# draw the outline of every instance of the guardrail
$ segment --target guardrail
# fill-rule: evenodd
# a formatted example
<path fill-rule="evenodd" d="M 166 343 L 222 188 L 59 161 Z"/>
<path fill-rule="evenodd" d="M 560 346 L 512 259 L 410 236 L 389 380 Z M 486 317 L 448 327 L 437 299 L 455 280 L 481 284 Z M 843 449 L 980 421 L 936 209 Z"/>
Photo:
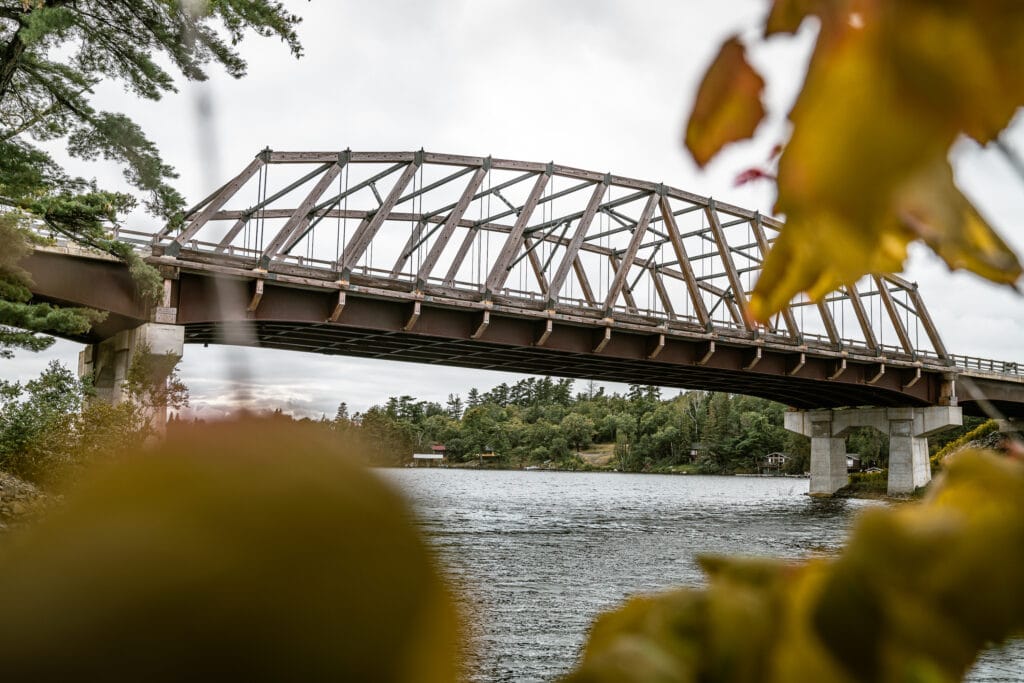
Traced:
<path fill-rule="evenodd" d="M 975 370 L 995 373 L 999 374 L 1020 376 L 1024 375 L 1024 364 L 1016 362 L 1004 361 L 961 355 L 952 354 L 950 358 L 955 366 L 968 370 Z"/>

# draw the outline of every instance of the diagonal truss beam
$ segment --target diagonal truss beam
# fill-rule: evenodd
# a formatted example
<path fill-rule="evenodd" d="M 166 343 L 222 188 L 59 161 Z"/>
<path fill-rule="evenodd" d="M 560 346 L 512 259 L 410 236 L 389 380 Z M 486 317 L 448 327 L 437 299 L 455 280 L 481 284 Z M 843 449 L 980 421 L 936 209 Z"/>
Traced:
<path fill-rule="evenodd" d="M 583 212 L 556 271 L 545 293 L 545 297 L 548 307 L 552 307 L 567 278 L 570 268 L 574 268 L 578 262 L 578 254 L 587 232 L 597 213 L 598 207 L 607 191 L 609 177 L 606 177 L 604 181 L 596 185 L 587 206 Z M 592 301 L 592 293 L 587 298 Z"/>
<path fill-rule="evenodd" d="M 533 186 L 499 255 L 492 268 L 485 284 L 485 293 L 492 294 L 501 289 L 508 275 L 512 260 L 521 247 L 525 230 L 543 192 L 551 178 L 552 169 L 550 168 L 543 173 L 539 174 Z"/>
<path fill-rule="evenodd" d="M 286 252 L 299 240 L 291 241 L 300 233 L 304 233 L 304 229 L 309 223 L 310 212 L 316 201 L 324 194 L 344 168 L 345 160 L 340 161 L 327 169 L 312 189 L 298 206 L 293 214 L 264 249 L 259 260 L 260 268 L 266 269 L 271 261 L 275 259 L 284 246 Z"/>
<path fill-rule="evenodd" d="M 659 205 L 661 213 L 669 239 L 675 253 L 677 264 L 683 276 L 693 309 L 700 325 L 706 329 L 710 330 L 712 325 L 710 316 L 696 280 L 692 265 L 688 256 L 673 212 L 666 196 L 662 196 L 659 201 Z"/>
<path fill-rule="evenodd" d="M 165 253 L 171 256 L 177 255 L 185 243 L 192 239 L 240 188 L 258 171 L 265 166 L 265 153 L 261 153 L 238 175 L 222 187 L 219 193 L 211 199 L 195 218 L 185 226 L 174 239 L 165 249 Z"/>
<path fill-rule="evenodd" d="M 645 235 L 660 195 L 656 192 L 650 194 L 638 221 L 634 232 L 621 263 L 617 268 L 604 303 L 604 308 L 606 315 L 610 312 L 623 289 L 639 248 Z M 631 306 L 635 308 L 635 301 Z"/>
<path fill-rule="evenodd" d="M 490 159 L 488 158 L 482 166 L 476 170 L 456 204 L 446 219 L 440 233 L 431 248 L 426 258 L 420 265 L 416 278 L 418 287 L 422 287 L 428 280 L 438 260 L 446 247 L 483 181 L 490 169 Z"/>
<path fill-rule="evenodd" d="M 879 295 L 892 323 L 902 347 L 907 354 L 915 355 L 915 350 L 907 330 L 899 314 L 889 288 L 887 279 L 883 276 L 872 276 L 878 288 Z"/>
<path fill-rule="evenodd" d="M 770 250 L 770 245 L 766 235 L 762 220 L 761 214 L 757 213 L 751 221 L 752 231 L 763 261 Z M 787 305 L 782 311 L 782 316 L 785 323 L 791 339 L 796 341 L 800 341 L 802 337 L 802 331 L 797 323 L 791 307 Z"/>
<path fill-rule="evenodd" d="M 718 213 L 714 199 L 709 199 L 705 211 L 709 221 L 710 228 L 729 282 L 732 294 L 741 315 L 741 319 L 736 321 L 744 326 L 747 331 L 752 331 L 753 327 L 749 313 L 745 291 L 733 260 L 731 250 L 725 235 Z"/>
<path fill-rule="evenodd" d="M 372 240 L 376 235 L 381 226 L 391 213 L 405 189 L 418 171 L 422 163 L 422 154 L 418 153 L 416 159 L 407 166 L 379 208 L 370 219 L 364 220 L 356 230 L 337 263 L 344 280 L 361 258 Z"/>
<path fill-rule="evenodd" d="M 851 304 L 859 324 L 867 346 L 877 354 L 879 353 L 879 347 L 877 339 L 869 317 L 864 307 L 863 301 L 857 287 L 856 283 L 851 283 L 845 286 Z"/>

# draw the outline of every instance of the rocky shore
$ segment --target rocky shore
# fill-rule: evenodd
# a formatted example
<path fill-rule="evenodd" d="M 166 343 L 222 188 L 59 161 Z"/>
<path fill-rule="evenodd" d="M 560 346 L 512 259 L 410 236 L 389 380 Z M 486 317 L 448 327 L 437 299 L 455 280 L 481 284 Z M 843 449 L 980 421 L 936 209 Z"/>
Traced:
<path fill-rule="evenodd" d="M 10 474 L 0 471 L 0 532 L 17 525 L 26 522 L 48 502 L 50 496 L 34 485 Z"/>

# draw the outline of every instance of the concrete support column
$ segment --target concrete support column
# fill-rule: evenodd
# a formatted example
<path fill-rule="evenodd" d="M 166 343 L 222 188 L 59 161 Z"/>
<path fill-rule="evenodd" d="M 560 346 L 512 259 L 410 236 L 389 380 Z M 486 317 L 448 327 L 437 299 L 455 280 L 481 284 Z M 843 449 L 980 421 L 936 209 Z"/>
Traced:
<path fill-rule="evenodd" d="M 830 496 L 848 483 L 845 438 L 835 436 L 833 432 L 833 410 L 816 410 L 811 411 L 788 412 L 785 416 L 785 425 L 788 430 L 803 434 L 811 438 L 810 471 L 810 494 L 814 496 Z"/>
<path fill-rule="evenodd" d="M 914 409 L 891 409 L 887 412 L 909 413 L 905 415 L 900 414 L 888 420 L 889 450 L 889 467 L 887 491 L 888 495 L 910 494 L 917 488 L 925 485 L 932 479 L 929 459 L 927 438 L 914 436 Z"/>
<path fill-rule="evenodd" d="M 183 354 L 184 338 L 184 327 L 168 324 L 146 323 L 136 328 L 123 331 L 97 344 L 87 345 L 79 355 L 78 377 L 91 377 L 97 397 L 114 405 L 128 399 L 126 384 L 130 367 L 139 353 L 143 351 L 158 355 L 170 354 L 179 360 Z M 162 433 L 166 426 L 166 410 L 156 409 L 151 417 L 151 424 L 158 433 Z"/>
<path fill-rule="evenodd" d="M 889 439 L 889 470 L 887 490 L 888 495 L 908 495 L 931 480 L 931 469 L 927 437 L 962 424 L 962 409 L 954 406 L 937 406 L 925 408 L 890 408 L 886 410 Z"/>

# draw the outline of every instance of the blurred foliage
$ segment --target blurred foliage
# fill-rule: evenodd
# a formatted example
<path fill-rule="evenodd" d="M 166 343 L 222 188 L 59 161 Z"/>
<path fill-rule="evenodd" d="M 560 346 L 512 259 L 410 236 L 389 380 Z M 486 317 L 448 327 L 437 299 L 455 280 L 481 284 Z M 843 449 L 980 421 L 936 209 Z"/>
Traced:
<path fill-rule="evenodd" d="M 564 680 L 574 683 L 786 682 L 942 683 L 961 680 L 981 648 L 1024 629 L 1024 595 L 1019 578 L 1024 558 L 1024 462 L 972 450 L 955 457 L 923 504 L 868 509 L 856 524 L 846 549 L 839 557 L 792 564 L 777 561 L 705 558 L 701 561 L 710 581 L 705 590 L 687 589 L 631 599 L 621 608 L 597 618 L 578 670 Z"/>
<path fill-rule="evenodd" d="M 7 680 L 181 681 L 201 677 L 224 680 L 391 681 L 444 682 L 456 680 L 460 629 L 448 592 L 404 502 L 377 478 L 335 453 L 331 443 L 314 433 L 272 420 L 253 420 L 181 429 L 157 451 L 139 459 L 131 450 L 117 467 L 104 467 L 70 489 L 64 504 L 24 534 L 5 539 L 0 562 L 0 665 Z"/>
<path fill-rule="evenodd" d="M 63 140 L 70 156 L 86 160 L 106 159 L 122 165 L 125 182 L 143 194 L 146 211 L 173 223 L 179 220 L 185 205 L 182 195 L 170 184 L 177 176 L 139 126 L 123 114 L 97 110 L 90 101 L 95 85 L 117 79 L 135 96 L 154 101 L 177 89 L 172 71 L 190 81 L 206 80 L 208 64 L 220 66 L 235 78 L 245 75 L 246 65 L 234 47 L 250 33 L 282 39 L 296 57 L 302 53 L 295 29 L 300 19 L 274 0 L 188 0 L 123 0 L 115 3 L 101 0 L 0 0 L 0 208 L 0 244 L 12 254 L 26 252 L 31 239 L 26 228 L 43 226 L 52 233 L 117 256 L 127 263 L 142 300 L 157 304 L 162 294 L 162 278 L 127 244 L 115 240 L 110 228 L 137 203 L 134 195 L 102 189 L 94 182 L 68 175 L 39 143 Z M 88 329 L 97 315 L 80 310 L 62 310 L 28 301 L 25 275 L 0 266 L 0 349 L 22 348 L 36 351 L 50 343 L 36 333 L 76 334 Z"/>
<path fill-rule="evenodd" d="M 749 305 L 754 318 L 766 320 L 802 291 L 817 299 L 867 273 L 879 274 L 900 271 L 910 242 L 921 239 L 952 268 L 965 268 L 1000 284 L 1017 282 L 1022 269 L 1015 255 L 955 186 L 947 155 L 956 138 L 966 135 L 982 145 L 995 142 L 1024 100 L 1024 5 L 1016 0 L 953 3 L 930 0 L 775 0 L 765 23 L 764 39 L 797 32 L 805 24 L 816 22 L 818 31 L 805 82 L 789 115 L 793 130 L 778 159 L 776 213 L 785 215 L 786 224 L 765 263 Z M 725 144 L 751 136 L 763 115 L 761 78 L 747 60 L 742 45 L 736 36 L 726 41 L 703 81 L 686 130 L 686 145 L 702 166 Z"/>
<path fill-rule="evenodd" d="M 943 462 L 946 457 L 953 454 L 969 445 L 971 442 L 976 441 L 987 435 L 997 432 L 999 427 L 998 422 L 992 418 L 983 422 L 972 429 L 951 440 L 945 444 L 932 455 L 930 461 L 934 472 L 943 466 Z"/>

